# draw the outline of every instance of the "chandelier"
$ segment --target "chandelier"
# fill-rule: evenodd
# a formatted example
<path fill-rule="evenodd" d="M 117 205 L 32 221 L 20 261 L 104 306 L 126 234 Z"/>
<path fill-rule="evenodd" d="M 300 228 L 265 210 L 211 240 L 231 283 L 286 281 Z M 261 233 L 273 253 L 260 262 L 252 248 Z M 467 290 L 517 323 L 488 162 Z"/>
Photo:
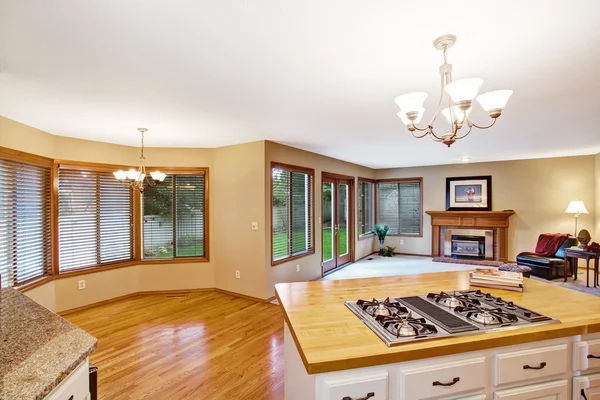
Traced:
<path fill-rule="evenodd" d="M 441 91 L 437 108 L 431 120 L 427 126 L 422 128 L 417 126 L 423 116 L 424 111 L 423 104 L 427 96 L 425 92 L 415 92 L 402 95 L 394 100 L 400 108 L 398 115 L 415 138 L 422 138 L 428 135 L 435 141 L 443 143 L 449 147 L 457 140 L 462 139 L 469 135 L 473 128 L 486 129 L 494 125 L 512 94 L 512 90 L 499 90 L 486 93 L 476 96 L 483 83 L 482 79 L 474 78 L 452 81 L 452 65 L 447 63 L 447 49 L 451 48 L 456 41 L 456 35 L 445 35 L 436 39 L 433 43 L 435 48 L 443 51 L 444 62 L 439 69 L 441 77 Z M 492 120 L 488 125 L 477 125 L 469 117 L 474 99 L 476 99 Z M 449 105 L 441 111 L 449 123 L 449 129 L 441 135 L 435 133 L 433 126 L 443 104 Z M 443 102 L 444 98 L 444 91 L 447 95 L 447 103 Z"/>
<path fill-rule="evenodd" d="M 132 168 L 128 171 L 119 170 L 113 173 L 116 179 L 117 179 L 123 184 L 133 189 L 143 193 L 146 187 L 144 183 L 145 181 L 148 187 L 154 187 L 163 182 L 166 177 L 166 174 L 156 171 L 151 172 L 150 174 L 154 182 L 149 181 L 146 169 L 144 151 L 144 134 L 148 130 L 145 128 L 138 128 L 138 130 L 141 134 L 141 154 L 139 158 L 140 162 L 139 168 L 136 170 Z"/>

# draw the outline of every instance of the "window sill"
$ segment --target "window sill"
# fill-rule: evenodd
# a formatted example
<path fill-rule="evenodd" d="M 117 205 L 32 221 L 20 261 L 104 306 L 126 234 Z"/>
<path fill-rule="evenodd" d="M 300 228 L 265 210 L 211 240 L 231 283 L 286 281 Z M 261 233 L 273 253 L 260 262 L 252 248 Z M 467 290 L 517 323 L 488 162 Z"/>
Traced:
<path fill-rule="evenodd" d="M 54 276 L 57 279 L 67 278 L 69 277 L 81 275 L 98 272 L 121 268 L 133 266 L 139 264 L 139 262 L 135 260 L 129 261 L 110 264 L 99 266 L 89 267 L 77 269 L 71 271 L 59 272 L 59 274 Z"/>
<path fill-rule="evenodd" d="M 316 254 L 314 249 L 310 250 L 310 251 L 300 254 L 288 257 L 282 259 L 274 260 L 273 259 L 271 263 L 272 267 L 279 265 L 308 256 Z"/>
<path fill-rule="evenodd" d="M 53 280 L 55 276 L 46 276 L 23 285 L 14 287 L 17 290 L 22 293 L 27 292 L 27 291 L 43 285 Z"/>
<path fill-rule="evenodd" d="M 373 232 L 367 232 L 369 233 L 360 234 L 358 238 L 358 240 L 361 240 L 373 237 L 375 236 L 375 233 Z"/>
<path fill-rule="evenodd" d="M 387 236 L 400 237 L 407 237 L 422 238 L 423 236 L 423 234 L 392 234 L 388 233 Z"/>
<path fill-rule="evenodd" d="M 209 262 L 209 259 L 206 257 L 195 257 L 193 258 L 186 258 L 164 259 L 142 259 L 140 263 L 144 265 L 149 264 L 163 264 L 186 263 L 200 263 Z"/>

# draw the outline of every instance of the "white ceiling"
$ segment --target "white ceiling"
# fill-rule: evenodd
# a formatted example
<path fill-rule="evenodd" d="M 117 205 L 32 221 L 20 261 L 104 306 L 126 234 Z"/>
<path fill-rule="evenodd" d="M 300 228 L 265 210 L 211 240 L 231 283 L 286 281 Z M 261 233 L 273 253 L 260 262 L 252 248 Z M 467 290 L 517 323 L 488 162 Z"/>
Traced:
<path fill-rule="evenodd" d="M 473 161 L 485 161 L 599 153 L 600 147 L 598 128 L 600 94 L 600 0 L 508 0 L 502 1 L 442 0 L 438 1 L 362 0 L 92 0 L 0 0 L 0 114 L 54 134 L 135 146 L 139 145 L 138 126 L 148 127 L 148 146 L 189 147 L 212 147 L 266 139 L 375 168 L 456 163 L 465 155 Z M 409 91 L 428 91 L 425 120 L 430 119 L 439 91 L 438 69 L 443 56 L 430 44 L 435 37 L 449 32 L 458 35 L 457 45 L 449 51 L 449 62 L 454 64 L 454 78 L 483 77 L 482 91 L 508 88 L 515 91 L 504 113 L 492 129 L 476 132 L 449 148 L 428 139 L 414 139 L 396 115 L 395 97 Z M 487 116 L 480 109 L 470 115 L 482 124 Z M 439 129 L 446 128 L 444 119 L 438 119 Z"/>

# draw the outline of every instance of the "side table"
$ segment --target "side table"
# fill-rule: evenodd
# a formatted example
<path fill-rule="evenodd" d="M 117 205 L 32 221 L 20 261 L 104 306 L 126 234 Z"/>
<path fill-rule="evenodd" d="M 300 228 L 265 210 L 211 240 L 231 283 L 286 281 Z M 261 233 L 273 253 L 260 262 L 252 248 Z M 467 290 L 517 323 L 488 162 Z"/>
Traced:
<path fill-rule="evenodd" d="M 589 274 L 590 260 L 594 260 L 594 267 L 593 272 L 594 276 L 593 283 L 594 287 L 598 286 L 598 282 L 599 268 L 598 264 L 600 256 L 600 253 L 598 253 L 582 250 L 584 249 L 575 249 L 569 248 L 565 249 L 564 266 L 564 281 L 567 282 L 567 268 L 570 267 L 570 269 L 574 274 L 576 280 L 577 276 L 577 259 L 586 259 L 586 278 L 587 276 L 586 286 L 589 287 Z"/>

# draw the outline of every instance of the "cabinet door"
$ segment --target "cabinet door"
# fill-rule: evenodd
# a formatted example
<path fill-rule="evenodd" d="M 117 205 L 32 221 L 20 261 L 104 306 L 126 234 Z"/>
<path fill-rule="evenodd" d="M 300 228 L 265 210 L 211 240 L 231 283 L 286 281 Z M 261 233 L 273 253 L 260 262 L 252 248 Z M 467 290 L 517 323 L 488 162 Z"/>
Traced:
<path fill-rule="evenodd" d="M 595 340 L 591 340 L 579 342 L 574 344 L 574 350 L 573 371 L 583 371 L 589 369 L 600 368 L 600 338 Z"/>
<path fill-rule="evenodd" d="M 600 374 L 595 374 L 593 375 L 575 377 L 573 381 L 573 400 L 585 400 L 587 397 L 587 400 L 600 400 Z"/>
<path fill-rule="evenodd" d="M 568 384 L 567 380 L 561 380 L 559 381 L 554 381 L 541 384 L 531 385 L 498 391 L 494 393 L 494 400 L 568 400 Z"/>

